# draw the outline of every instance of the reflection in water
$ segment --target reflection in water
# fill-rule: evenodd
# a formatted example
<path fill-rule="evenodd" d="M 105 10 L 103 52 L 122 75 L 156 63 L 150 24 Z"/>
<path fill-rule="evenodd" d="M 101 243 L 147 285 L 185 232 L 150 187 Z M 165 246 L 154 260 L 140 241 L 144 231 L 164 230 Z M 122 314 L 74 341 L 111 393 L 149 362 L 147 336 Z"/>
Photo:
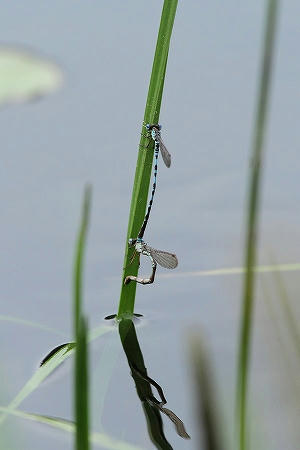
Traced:
<path fill-rule="evenodd" d="M 137 338 L 133 322 L 129 319 L 122 319 L 119 324 L 119 332 L 123 347 L 126 354 L 131 371 L 132 376 L 135 382 L 137 392 L 143 407 L 147 422 L 149 435 L 151 440 L 158 449 L 172 449 L 164 434 L 162 419 L 160 413 L 164 413 L 175 425 L 178 435 L 186 439 L 190 438 L 185 429 L 183 422 L 169 409 L 163 406 L 167 403 L 162 389 L 160 385 L 147 375 L 147 371 L 144 363 L 143 356 Z M 155 387 L 160 397 L 160 401 L 154 397 L 151 386 Z"/>
<path fill-rule="evenodd" d="M 104 320 L 110 320 L 115 319 L 117 318 L 117 314 L 112 314 L 110 315 L 109 315 L 105 317 L 104 316 Z M 133 319 L 135 318 L 139 318 L 144 316 L 142 314 L 134 313 L 133 315 Z"/>
<path fill-rule="evenodd" d="M 65 347 L 66 349 L 66 353 L 75 347 L 76 343 L 74 342 L 69 342 L 71 343 L 60 344 L 60 345 L 56 347 L 47 354 L 40 363 L 40 367 L 44 365 L 47 362 L 59 351 L 63 348 Z"/>

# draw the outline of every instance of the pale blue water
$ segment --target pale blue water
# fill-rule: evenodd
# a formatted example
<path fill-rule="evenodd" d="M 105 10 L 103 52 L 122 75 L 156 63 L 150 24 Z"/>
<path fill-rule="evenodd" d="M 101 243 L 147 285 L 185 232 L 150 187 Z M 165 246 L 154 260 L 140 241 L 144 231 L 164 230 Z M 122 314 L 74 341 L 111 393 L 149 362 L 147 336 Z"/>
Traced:
<path fill-rule="evenodd" d="M 31 376 L 39 361 L 52 347 L 71 339 L 71 267 L 84 183 L 93 183 L 93 204 L 85 276 L 85 305 L 91 327 L 98 325 L 105 315 L 117 312 L 129 206 L 140 132 L 162 2 L 111 2 L 55 1 L 50 4 L 30 0 L 23 3 L 5 3 L 1 10 L 1 42 L 28 47 L 57 62 L 64 71 L 65 85 L 59 92 L 35 103 L 1 110 L 1 255 L 1 314 L 27 319 L 61 331 L 65 337 L 9 322 L 1 322 L 1 342 L 3 385 L 0 404 L 7 405 Z M 160 121 L 163 125 L 162 136 L 172 156 L 172 167 L 168 171 L 160 161 L 157 192 L 145 240 L 155 247 L 175 252 L 179 260 L 178 273 L 242 265 L 244 209 L 248 176 L 250 141 L 255 105 L 264 2 L 256 1 L 249 4 L 186 1 L 179 3 L 170 50 Z M 198 426 L 194 412 L 192 379 L 188 349 L 188 332 L 198 330 L 205 334 L 217 372 L 220 391 L 230 418 L 232 411 L 241 284 L 240 276 L 158 278 L 154 285 L 137 287 L 136 312 L 144 314 L 145 319 L 137 331 L 149 375 L 162 385 L 170 407 L 184 422 L 192 440 L 184 441 L 177 436 L 171 423 L 164 417 L 166 434 L 174 449 L 198 449 Z M 299 97 L 300 61 L 297 57 L 300 35 L 298 20 L 300 9 L 299 2 L 289 1 L 282 5 L 267 140 L 262 202 L 263 208 L 260 238 L 260 264 L 270 264 L 270 252 L 282 263 L 298 262 L 300 230 L 298 182 L 299 174 Z M 252 380 L 253 448 L 294 450 L 299 439 L 295 417 L 299 411 L 292 380 L 295 373 L 283 358 L 260 285 L 258 295 Z M 103 426 L 108 433 L 146 449 L 153 448 L 148 438 L 145 420 L 118 336 L 111 334 L 93 345 L 91 353 L 93 410 L 99 409 L 98 390 L 103 381 L 102 367 L 111 364 L 112 373 L 104 403 Z M 25 411 L 72 418 L 70 362 L 19 407 Z M 66 434 L 17 419 L 10 419 L 6 426 L 14 429 L 17 450 L 51 449 L 72 449 L 72 440 Z M 298 297 L 297 272 L 284 276 L 292 302 Z M 264 275 L 272 301 L 278 303 L 272 275 Z M 110 344 L 118 361 L 98 359 Z M 93 429 L 100 430 L 100 419 L 94 413 Z M 144 260 L 143 273 L 148 274 L 149 264 Z M 167 272 L 159 268 L 159 275 Z"/>

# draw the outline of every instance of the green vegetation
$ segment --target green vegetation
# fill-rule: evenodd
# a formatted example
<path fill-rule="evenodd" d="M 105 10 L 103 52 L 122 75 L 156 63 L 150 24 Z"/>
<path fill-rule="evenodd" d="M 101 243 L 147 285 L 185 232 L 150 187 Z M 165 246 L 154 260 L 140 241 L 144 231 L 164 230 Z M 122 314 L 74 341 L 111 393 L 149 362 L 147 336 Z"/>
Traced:
<path fill-rule="evenodd" d="M 57 347 L 46 356 L 40 366 L 15 397 L 7 406 L 0 406 L 0 426 L 10 417 L 18 417 L 27 420 L 45 424 L 73 435 L 76 450 L 88 450 L 92 444 L 100 448 L 120 450 L 143 450 L 137 446 L 111 436 L 104 432 L 94 432 L 90 430 L 89 397 L 89 372 L 88 343 L 110 332 L 116 332 L 117 328 L 102 325 L 89 332 L 83 306 L 83 274 L 91 201 L 91 187 L 85 189 L 80 226 L 76 242 L 73 272 L 73 332 L 74 342 L 67 342 Z M 153 160 L 153 142 L 145 134 L 145 123 L 158 123 L 171 36 L 178 0 L 165 0 L 163 8 L 144 115 L 144 122 L 139 148 L 130 209 L 119 307 L 117 316 L 121 343 L 125 353 L 148 428 L 149 437 L 157 448 L 164 449 L 173 448 L 163 427 L 162 412 L 174 424 L 178 435 L 186 439 L 190 438 L 181 419 L 171 410 L 165 407 L 166 402 L 162 387 L 150 375 L 137 336 L 132 317 L 134 310 L 136 282 L 125 286 L 123 282 L 127 275 L 138 275 L 138 261 L 130 262 L 132 251 L 127 244 L 129 237 L 136 237 L 143 220 L 146 207 Z M 257 242 L 264 142 L 266 132 L 268 103 L 270 94 L 273 55 L 277 20 L 278 0 L 268 0 L 261 71 L 259 81 L 256 118 L 253 136 L 247 217 L 245 255 L 244 267 L 198 272 L 198 276 L 245 274 L 243 289 L 236 385 L 236 449 L 248 450 L 250 446 L 248 440 L 250 422 L 248 409 L 250 362 L 256 273 L 277 272 L 274 285 L 281 301 L 282 315 L 295 355 L 300 356 L 300 332 L 287 292 L 279 271 L 299 270 L 300 264 L 284 264 L 264 266 L 256 266 Z M 229 448 L 224 435 L 224 428 L 219 412 L 220 402 L 209 357 L 203 340 L 194 335 L 190 345 L 192 365 L 196 387 L 195 396 L 198 408 L 198 421 L 203 431 L 202 439 L 204 450 L 218 450 Z M 22 411 L 18 408 L 70 355 L 74 356 L 74 423 L 63 419 Z M 39 83 L 32 89 L 31 81 L 22 92 L 13 92 L 9 83 L 0 94 L 0 102 L 25 100 L 40 92 Z M 112 353 L 107 345 L 101 364 L 106 365 L 106 378 L 101 371 L 100 390 L 103 414 L 104 395 L 107 390 L 116 356 L 108 360 Z M 32 329 L 38 328 L 65 338 L 63 333 L 23 319 L 0 315 L 0 320 L 13 322 Z M 43 77 L 45 67 L 38 66 L 37 79 L 42 80 L 47 87 L 49 79 L 49 90 L 59 85 L 59 71 Z M 277 318 L 265 286 L 264 292 L 269 310 L 275 325 Z M 295 391 L 299 395 L 298 383 L 294 376 Z M 290 346 L 280 340 L 283 349 Z M 0 71 L 3 57 L 0 51 Z M 192 436 L 195 448 L 196 437 Z M 19 71 L 26 70 L 17 65 Z M 28 76 L 28 81 L 35 78 Z"/>
<path fill-rule="evenodd" d="M 277 0 L 269 0 L 268 6 L 264 40 L 264 47 L 260 78 L 260 83 L 255 127 L 251 163 L 251 170 L 249 190 L 248 217 L 246 235 L 245 262 L 246 272 L 244 281 L 243 296 L 243 306 L 241 324 L 241 330 L 239 346 L 238 376 L 237 383 L 237 413 L 239 444 L 239 450 L 245 450 L 247 447 L 247 437 L 246 422 L 248 382 L 251 338 L 251 331 L 253 320 L 253 309 L 255 281 L 254 273 L 253 269 L 256 263 L 256 253 L 258 226 L 259 202 L 260 196 L 261 174 L 261 170 L 263 159 L 263 149 L 266 126 L 266 120 L 272 70 L 272 66 L 277 14 Z"/>
<path fill-rule="evenodd" d="M 136 276 L 138 272 L 138 264 L 137 257 L 132 264 L 130 260 L 133 250 L 128 248 L 128 239 L 136 237 L 144 218 L 147 202 L 149 186 L 152 169 L 153 153 L 153 142 L 146 137 L 146 130 L 144 125 L 148 123 L 158 123 L 165 77 L 171 35 L 177 7 L 177 0 L 165 0 L 162 12 L 160 25 L 147 98 L 144 116 L 144 123 L 142 129 L 133 189 L 130 209 L 124 261 L 124 265 L 118 315 L 119 317 L 133 314 L 134 310 L 136 287 L 136 283 L 131 283 L 125 286 L 123 282 L 127 275 L 132 275 Z"/>
<path fill-rule="evenodd" d="M 75 399 L 74 412 L 76 427 L 76 450 L 89 450 L 89 426 L 88 422 L 89 414 L 88 389 L 88 360 L 87 337 L 87 323 L 82 312 L 83 308 L 82 286 L 83 270 L 83 259 L 85 251 L 90 211 L 91 193 L 91 189 L 88 185 L 85 190 L 81 224 L 78 235 L 76 249 L 76 253 L 74 269 L 74 330 L 76 346 L 75 352 L 74 383 L 74 397 Z"/>

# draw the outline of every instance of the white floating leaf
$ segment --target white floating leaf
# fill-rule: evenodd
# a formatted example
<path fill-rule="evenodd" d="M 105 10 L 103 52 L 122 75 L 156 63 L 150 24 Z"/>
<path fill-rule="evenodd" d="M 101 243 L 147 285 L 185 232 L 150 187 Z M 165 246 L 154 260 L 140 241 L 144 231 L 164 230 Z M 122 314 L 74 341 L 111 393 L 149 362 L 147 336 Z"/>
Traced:
<path fill-rule="evenodd" d="M 0 47 L 0 105 L 3 104 L 29 101 L 40 96 L 53 92 L 61 86 L 63 77 L 60 69 L 53 63 L 36 56 L 25 51 L 6 47 Z"/>

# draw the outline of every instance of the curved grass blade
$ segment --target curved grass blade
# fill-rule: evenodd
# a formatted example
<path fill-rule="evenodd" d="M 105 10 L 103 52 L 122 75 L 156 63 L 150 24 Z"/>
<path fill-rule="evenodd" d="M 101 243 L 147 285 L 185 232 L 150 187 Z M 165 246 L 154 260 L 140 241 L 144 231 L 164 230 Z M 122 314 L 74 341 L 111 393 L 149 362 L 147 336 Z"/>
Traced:
<path fill-rule="evenodd" d="M 167 273 L 159 275 L 160 278 L 170 278 L 193 277 L 219 276 L 236 275 L 240 275 L 246 273 L 247 269 L 246 267 L 229 267 L 227 268 L 223 268 L 215 269 L 184 272 Z M 291 263 L 289 264 L 263 265 L 257 265 L 252 268 L 253 272 L 258 273 L 268 273 L 285 272 L 289 272 L 300 271 L 300 263 Z"/>
<path fill-rule="evenodd" d="M 0 315 L 0 321 L 5 321 L 27 326 L 34 328 L 40 329 L 44 331 L 53 333 L 63 337 L 66 337 L 65 333 L 59 331 L 50 327 L 45 326 L 28 320 L 15 317 L 14 316 Z"/>
<path fill-rule="evenodd" d="M 7 407 L 9 411 L 12 411 L 18 407 L 39 385 L 69 356 L 74 352 L 74 346 L 65 348 L 64 347 L 53 355 L 48 361 L 48 362 L 39 368 L 35 373 L 27 382 L 15 398 L 11 401 Z M 0 416 L 0 426 L 6 418 L 6 414 Z"/>
<path fill-rule="evenodd" d="M 67 347 L 69 347 L 69 350 L 75 347 L 76 345 L 76 343 L 74 341 L 73 343 L 69 343 L 61 344 L 60 345 L 56 347 L 47 354 L 40 363 L 40 367 L 47 363 L 56 353 L 63 349 Z"/>
<path fill-rule="evenodd" d="M 294 312 L 292 308 L 288 293 L 283 279 L 280 273 L 276 274 L 278 275 L 273 275 L 277 287 L 277 291 L 279 295 L 279 298 L 286 322 L 288 326 L 286 327 L 290 334 L 291 340 L 298 354 L 298 358 L 300 362 L 300 329 L 298 324 L 297 317 Z"/>
<path fill-rule="evenodd" d="M 0 406 L 0 412 L 22 418 L 23 419 L 33 421 L 37 423 L 44 424 L 69 433 L 75 433 L 75 424 L 69 421 L 64 419 L 46 416 L 37 414 L 33 414 L 18 410 L 11 410 L 8 408 Z M 143 450 L 142 448 L 119 440 L 112 437 L 105 433 L 91 432 L 89 435 L 90 442 L 99 447 L 102 448 L 114 450 Z"/>
<path fill-rule="evenodd" d="M 241 450 L 246 450 L 247 441 L 246 437 L 247 433 L 246 427 L 247 419 L 246 414 L 247 406 L 248 378 L 250 354 L 251 332 L 253 317 L 254 287 L 255 280 L 253 268 L 256 262 L 256 239 L 258 228 L 258 214 L 260 194 L 261 168 L 263 160 L 263 149 L 270 87 L 275 36 L 278 2 L 277 0 L 268 0 L 264 41 L 264 46 L 261 70 L 256 119 L 252 152 L 252 167 L 250 176 L 248 212 L 245 252 L 245 265 L 247 269 L 244 280 L 242 314 L 241 318 L 237 381 L 236 407 L 237 417 L 238 441 L 238 448 Z"/>
<path fill-rule="evenodd" d="M 191 355 L 193 366 L 195 382 L 195 394 L 198 419 L 202 432 L 204 448 L 206 450 L 224 450 L 225 446 L 223 438 L 222 428 L 220 426 L 220 413 L 215 392 L 214 378 L 207 352 L 199 336 L 192 336 L 190 339 Z"/>
<path fill-rule="evenodd" d="M 62 348 L 51 357 L 43 366 L 39 368 L 27 382 L 12 401 L 11 401 L 7 407 L 11 411 L 15 410 L 31 393 L 35 391 L 48 376 L 52 373 L 70 356 L 75 352 L 74 343 L 70 343 L 67 348 L 65 347 Z M 89 341 L 95 340 L 108 332 L 115 331 L 112 327 L 104 326 L 100 326 L 92 330 L 89 334 Z M 6 417 L 6 414 L 0 416 L 0 425 L 3 423 Z"/>

